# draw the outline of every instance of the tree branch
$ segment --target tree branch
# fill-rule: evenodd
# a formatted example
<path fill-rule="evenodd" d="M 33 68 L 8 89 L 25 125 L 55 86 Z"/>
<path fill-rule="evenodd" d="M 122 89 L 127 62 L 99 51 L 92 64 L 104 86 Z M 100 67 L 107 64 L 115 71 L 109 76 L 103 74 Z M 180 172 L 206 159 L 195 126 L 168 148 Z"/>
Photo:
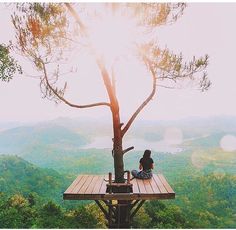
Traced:
<path fill-rule="evenodd" d="M 169 89 L 177 89 L 177 88 L 169 86 L 161 85 L 162 84 L 157 84 L 158 87 L 161 87 Z"/>
<path fill-rule="evenodd" d="M 128 130 L 131 125 L 137 116 L 141 111 L 151 100 L 155 94 L 156 92 L 156 88 L 157 84 L 156 83 L 157 79 L 155 75 L 155 72 L 152 67 L 150 60 L 147 59 L 147 57 L 144 57 L 144 59 L 147 63 L 150 69 L 152 76 L 153 81 L 152 90 L 150 94 L 146 99 L 138 108 L 131 117 L 125 126 L 122 130 L 122 138 Z"/>
<path fill-rule="evenodd" d="M 101 58 L 100 58 L 96 56 L 96 61 L 99 68 L 100 69 L 104 84 L 110 100 L 110 102 L 109 106 L 115 105 L 117 106 L 118 104 L 117 99 L 115 95 L 115 89 L 111 82 L 109 75 Z M 84 33 L 85 36 L 89 37 L 89 35 L 87 32 L 86 26 L 84 24 L 80 18 L 78 14 L 71 5 L 70 3 L 65 3 L 66 6 L 76 21 L 76 23 L 78 23 L 81 29 L 82 33 Z M 89 47 L 93 50 L 93 46 Z"/>
<path fill-rule="evenodd" d="M 135 148 L 133 147 L 135 146 L 133 146 L 128 148 L 124 150 L 123 151 L 123 155 L 129 151 Z"/>
<path fill-rule="evenodd" d="M 107 71 L 105 66 L 101 58 L 96 58 L 96 61 L 99 68 L 100 69 L 104 84 L 106 88 L 110 101 L 111 108 L 117 108 L 118 110 L 118 102 L 116 97 L 115 90 L 112 84 L 110 79 L 109 74 Z"/>
<path fill-rule="evenodd" d="M 81 105 L 74 104 L 65 99 L 63 96 L 61 96 L 55 88 L 53 88 L 49 82 L 47 73 L 45 65 L 42 61 L 41 63 L 42 63 L 44 75 L 46 84 L 50 91 L 51 90 L 55 96 L 66 104 L 72 107 L 79 108 L 87 108 L 99 106 L 106 106 L 110 107 L 110 104 L 105 102 L 95 103 L 91 104 Z"/>
<path fill-rule="evenodd" d="M 86 28 L 82 21 L 81 20 L 79 16 L 72 6 L 71 5 L 70 3 L 63 3 L 65 4 L 67 8 L 75 19 L 76 21 L 76 23 L 78 23 L 80 27 L 82 32 L 86 34 L 84 35 L 87 35 Z"/>

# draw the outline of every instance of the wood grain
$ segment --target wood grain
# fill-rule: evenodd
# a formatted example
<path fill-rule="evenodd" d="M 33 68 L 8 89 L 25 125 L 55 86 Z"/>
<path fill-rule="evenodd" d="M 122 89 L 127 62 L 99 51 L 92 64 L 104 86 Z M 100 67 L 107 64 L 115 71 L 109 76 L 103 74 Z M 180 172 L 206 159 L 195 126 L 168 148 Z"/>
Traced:
<path fill-rule="evenodd" d="M 105 175 L 79 175 L 72 183 L 67 189 L 63 195 L 63 199 L 68 200 L 148 200 L 167 199 L 171 199 L 175 198 L 175 194 L 173 190 L 165 178 L 162 174 L 153 174 L 153 178 L 144 180 L 140 179 L 134 179 L 130 181 L 133 185 L 133 193 L 106 193 L 106 186 L 108 182 L 104 181 Z"/>

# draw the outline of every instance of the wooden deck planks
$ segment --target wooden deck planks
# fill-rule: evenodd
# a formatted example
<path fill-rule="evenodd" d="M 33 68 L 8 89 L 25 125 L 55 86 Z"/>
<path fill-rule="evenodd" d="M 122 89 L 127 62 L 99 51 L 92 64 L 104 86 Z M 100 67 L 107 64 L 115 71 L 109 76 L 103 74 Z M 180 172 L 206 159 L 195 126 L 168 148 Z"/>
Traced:
<path fill-rule="evenodd" d="M 154 192 L 151 186 L 149 178 L 148 180 L 143 180 L 143 183 L 145 187 L 146 193 L 151 194 L 155 193 Z"/>
<path fill-rule="evenodd" d="M 83 185 L 79 190 L 78 193 L 84 194 L 86 190 L 89 186 L 94 176 L 87 176 L 86 180 Z"/>
<path fill-rule="evenodd" d="M 160 190 L 155 181 L 154 178 L 151 178 L 150 180 L 150 184 L 153 190 L 153 193 L 161 193 Z"/>
<path fill-rule="evenodd" d="M 134 194 L 139 194 L 140 193 L 139 188 L 137 183 L 137 179 L 135 177 L 131 182 L 133 185 L 133 189 L 132 187 L 133 191 Z"/>
<path fill-rule="evenodd" d="M 103 176 L 99 176 L 99 178 L 96 183 L 92 192 L 92 194 L 99 194 L 100 189 L 104 178 Z"/>
<path fill-rule="evenodd" d="M 174 193 L 173 189 L 171 187 L 167 181 L 166 181 L 165 177 L 161 174 L 158 175 L 158 176 L 166 189 L 168 192 L 169 193 Z"/>
<path fill-rule="evenodd" d="M 168 193 L 164 186 L 159 178 L 156 174 L 153 174 L 153 178 L 155 181 L 161 193 Z"/>
<path fill-rule="evenodd" d="M 136 178 L 139 189 L 139 192 L 142 193 L 146 193 L 146 190 L 142 179 L 137 179 Z"/>
<path fill-rule="evenodd" d="M 65 192 L 66 193 L 71 193 L 76 185 L 78 184 L 82 177 L 81 176 L 77 176 L 77 177 L 67 189 Z"/>
<path fill-rule="evenodd" d="M 79 182 L 74 188 L 72 191 L 72 193 L 78 193 L 79 191 L 82 187 L 86 181 L 86 180 L 88 176 L 89 175 L 81 175 L 81 178 Z"/>
<path fill-rule="evenodd" d="M 86 180 L 84 184 L 79 191 L 80 194 L 85 194 L 86 190 L 88 189 L 91 184 L 91 180 L 92 181 L 94 176 L 93 175 L 89 175 Z"/>
<path fill-rule="evenodd" d="M 106 194 L 106 190 L 107 186 L 105 185 L 109 182 L 105 181 L 105 177 L 103 177 L 103 179 L 99 193 L 102 194 Z"/>
<path fill-rule="evenodd" d="M 133 193 L 120 193 L 110 194 L 106 193 L 107 184 L 108 182 L 104 180 L 105 176 L 101 175 L 82 175 L 78 176 L 68 188 L 63 195 L 64 199 L 73 200 L 114 200 L 118 199 L 123 200 L 143 200 L 166 199 L 171 199 L 175 197 L 175 193 L 163 175 L 156 175 L 154 174 L 152 179 L 143 180 L 141 179 L 134 179 L 130 181 L 133 185 Z"/>
<path fill-rule="evenodd" d="M 100 176 L 93 176 L 93 177 L 90 184 L 87 188 L 85 192 L 85 194 L 92 194 L 92 193 L 97 181 L 98 181 L 99 177 Z"/>

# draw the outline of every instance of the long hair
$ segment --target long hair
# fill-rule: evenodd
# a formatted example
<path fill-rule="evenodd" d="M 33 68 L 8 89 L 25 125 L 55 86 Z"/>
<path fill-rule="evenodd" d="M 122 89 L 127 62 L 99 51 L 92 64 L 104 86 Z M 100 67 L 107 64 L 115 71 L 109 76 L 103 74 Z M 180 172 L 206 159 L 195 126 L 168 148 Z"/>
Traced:
<path fill-rule="evenodd" d="M 143 156 L 143 158 L 147 159 L 150 158 L 151 152 L 151 150 L 145 150 Z"/>

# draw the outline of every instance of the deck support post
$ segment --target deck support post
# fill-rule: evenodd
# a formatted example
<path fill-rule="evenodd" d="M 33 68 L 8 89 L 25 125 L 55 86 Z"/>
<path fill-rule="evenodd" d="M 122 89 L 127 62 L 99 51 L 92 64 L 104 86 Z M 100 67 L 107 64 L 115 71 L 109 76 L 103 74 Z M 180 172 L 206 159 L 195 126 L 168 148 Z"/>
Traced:
<path fill-rule="evenodd" d="M 131 223 L 130 222 L 130 216 L 131 202 L 133 201 L 129 200 L 118 200 L 118 215 L 116 215 L 116 220 L 117 218 L 116 222 L 118 222 L 119 226 L 116 227 L 120 228 L 130 228 Z"/>
<path fill-rule="evenodd" d="M 113 203 L 109 200 L 103 200 L 107 207 L 107 211 L 98 200 L 94 200 L 105 216 L 108 222 L 108 227 L 111 228 L 121 228 L 119 229 L 126 228 L 130 228 L 131 226 L 131 222 L 133 218 L 138 211 L 141 207 L 144 204 L 145 200 L 136 200 L 133 204 L 132 201 L 134 200 L 114 200 Z"/>

